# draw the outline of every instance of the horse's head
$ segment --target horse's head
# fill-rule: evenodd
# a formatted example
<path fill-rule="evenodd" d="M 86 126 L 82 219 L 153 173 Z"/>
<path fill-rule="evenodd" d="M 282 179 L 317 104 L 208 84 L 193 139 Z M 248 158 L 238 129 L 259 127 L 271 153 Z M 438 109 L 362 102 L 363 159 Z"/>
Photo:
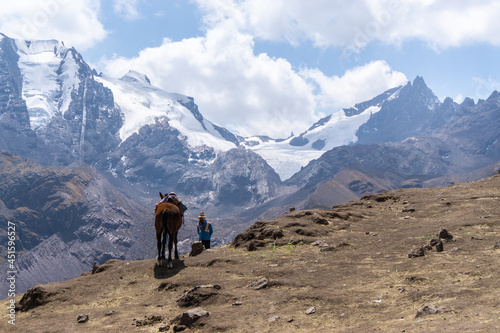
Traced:
<path fill-rule="evenodd" d="M 160 205 L 161 201 L 166 195 L 165 195 L 160 192 L 159 191 L 159 195 L 161 199 L 160 200 L 156 205 L 155 208 L 155 215 L 157 211 L 157 210 Z"/>

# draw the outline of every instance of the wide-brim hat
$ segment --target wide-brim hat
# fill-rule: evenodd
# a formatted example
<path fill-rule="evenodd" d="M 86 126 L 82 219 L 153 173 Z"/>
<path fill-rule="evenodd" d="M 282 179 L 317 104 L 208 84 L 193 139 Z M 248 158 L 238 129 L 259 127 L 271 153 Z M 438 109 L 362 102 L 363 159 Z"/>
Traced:
<path fill-rule="evenodd" d="M 205 219 L 206 217 L 205 213 L 203 212 L 201 212 L 198 217 L 200 219 Z"/>

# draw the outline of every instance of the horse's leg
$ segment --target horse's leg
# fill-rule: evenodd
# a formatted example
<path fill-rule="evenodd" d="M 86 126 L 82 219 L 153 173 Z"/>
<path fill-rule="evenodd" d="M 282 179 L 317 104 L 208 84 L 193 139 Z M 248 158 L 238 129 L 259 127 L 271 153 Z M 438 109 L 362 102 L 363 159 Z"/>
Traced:
<path fill-rule="evenodd" d="M 168 211 L 164 210 L 162 213 L 162 235 L 163 233 L 162 246 L 161 259 L 165 259 L 165 253 L 167 237 L 168 232 L 167 223 L 168 215 Z"/>
<path fill-rule="evenodd" d="M 164 229 L 163 233 L 162 246 L 161 259 L 165 259 L 165 255 L 166 245 L 167 237 L 168 233 L 166 229 Z"/>
<path fill-rule="evenodd" d="M 174 257 L 175 259 L 179 259 L 179 256 L 177 246 L 177 238 L 178 232 L 176 232 L 174 236 Z"/>
<path fill-rule="evenodd" d="M 173 267 L 171 255 L 173 242 L 174 237 L 173 235 L 169 233 L 168 250 L 168 255 L 167 266 L 168 268 L 172 268 Z"/>
<path fill-rule="evenodd" d="M 158 253 L 157 262 L 158 266 L 161 266 L 162 262 L 161 259 L 161 255 L 162 239 L 161 241 L 162 234 L 161 232 L 157 232 L 156 235 L 157 241 L 157 245 Z"/>

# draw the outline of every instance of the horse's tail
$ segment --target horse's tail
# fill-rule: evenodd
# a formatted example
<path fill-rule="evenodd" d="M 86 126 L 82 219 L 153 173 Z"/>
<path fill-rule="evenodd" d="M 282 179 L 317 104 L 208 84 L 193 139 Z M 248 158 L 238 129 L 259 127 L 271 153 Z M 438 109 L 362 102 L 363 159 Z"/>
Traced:
<path fill-rule="evenodd" d="M 168 232 L 168 225 L 167 220 L 168 222 L 168 215 L 171 213 L 167 210 L 164 210 L 162 213 L 162 224 L 163 222 L 162 228 Z"/>

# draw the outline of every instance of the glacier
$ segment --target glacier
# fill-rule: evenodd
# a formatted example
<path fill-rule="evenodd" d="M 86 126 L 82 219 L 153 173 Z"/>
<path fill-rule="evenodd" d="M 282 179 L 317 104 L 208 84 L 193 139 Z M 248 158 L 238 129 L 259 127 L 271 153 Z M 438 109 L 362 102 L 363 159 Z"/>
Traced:
<path fill-rule="evenodd" d="M 328 121 L 320 126 L 313 127 L 300 136 L 307 139 L 307 143 L 301 146 L 292 145 L 291 142 L 294 138 L 290 138 L 284 141 L 278 142 L 274 141 L 262 143 L 249 147 L 256 153 L 263 157 L 268 163 L 280 176 L 282 180 L 288 179 L 305 166 L 312 160 L 320 157 L 325 152 L 339 146 L 352 144 L 357 141 L 356 133 L 360 126 L 367 122 L 372 114 L 377 113 L 381 109 L 380 105 L 367 107 L 363 112 L 352 116 L 347 116 L 344 109 L 337 111 L 330 116 Z M 314 144 L 319 141 L 323 142 L 321 149 L 314 148 Z"/>
<path fill-rule="evenodd" d="M 168 121 L 169 125 L 177 129 L 186 140 L 189 146 L 193 148 L 206 146 L 218 151 L 226 151 L 237 146 L 233 143 L 223 138 L 210 121 L 204 119 L 200 120 L 187 108 L 180 102 L 188 102 L 188 97 L 179 94 L 169 93 L 152 85 L 145 75 L 134 71 L 129 71 L 126 75 L 119 79 L 108 77 L 103 75 L 94 78 L 112 91 L 116 104 L 121 110 L 124 116 L 124 123 L 119 132 L 122 142 L 145 125 L 154 124 L 157 120 L 164 119 Z"/>
<path fill-rule="evenodd" d="M 71 101 L 71 95 L 73 91 L 78 89 L 80 82 L 78 75 L 78 65 L 74 57 L 73 50 L 64 46 L 62 42 L 54 40 L 35 41 L 16 39 L 17 52 L 19 56 L 18 65 L 22 74 L 22 95 L 26 103 L 30 117 L 31 128 L 35 130 L 40 127 L 48 124 L 57 112 L 65 113 L 68 109 Z"/>

